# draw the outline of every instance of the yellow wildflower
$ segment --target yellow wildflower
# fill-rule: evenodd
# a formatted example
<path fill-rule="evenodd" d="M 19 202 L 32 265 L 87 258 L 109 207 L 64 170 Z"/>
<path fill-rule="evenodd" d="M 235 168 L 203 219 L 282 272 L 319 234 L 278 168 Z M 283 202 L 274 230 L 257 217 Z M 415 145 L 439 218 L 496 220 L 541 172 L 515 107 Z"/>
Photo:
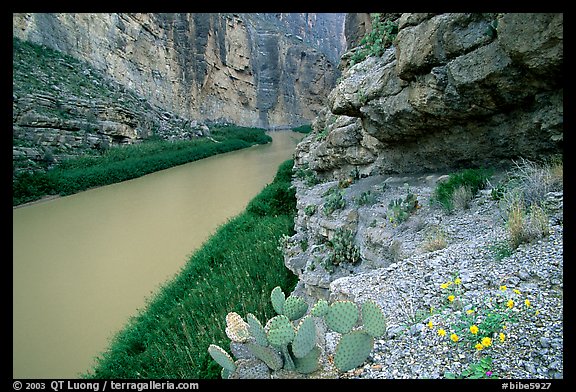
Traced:
<path fill-rule="evenodd" d="M 470 328 L 470 332 L 475 335 L 476 333 L 477 335 L 478 330 L 479 330 L 477 326 L 476 325 L 472 325 Z"/>
<path fill-rule="evenodd" d="M 503 285 L 501 286 L 500 287 L 501 292 L 502 291 L 506 291 L 507 290 L 507 286 Z"/>
<path fill-rule="evenodd" d="M 427 324 L 428 328 L 432 329 L 433 327 L 433 322 L 431 321 L 430 320 Z"/>
<path fill-rule="evenodd" d="M 446 331 L 443 329 L 439 329 L 438 331 L 438 335 L 444 337 L 446 335 Z"/>
<path fill-rule="evenodd" d="M 465 312 L 469 315 L 475 312 L 474 311 L 474 310 L 470 309 Z"/>
<path fill-rule="evenodd" d="M 480 343 L 479 343 L 475 345 L 475 347 L 477 350 L 481 350 L 485 347 Z"/>
<path fill-rule="evenodd" d="M 486 347 L 487 347 L 491 346 L 492 342 L 492 339 L 488 337 L 484 337 L 481 341 L 482 345 Z"/>
<path fill-rule="evenodd" d="M 444 283 L 440 285 L 441 290 L 442 289 L 446 289 L 448 288 L 448 284 L 446 283 Z"/>
<path fill-rule="evenodd" d="M 450 302 L 454 301 L 455 297 L 454 295 L 450 295 L 449 297 L 448 295 L 448 299 Z"/>
<path fill-rule="evenodd" d="M 500 342 L 504 342 L 506 338 L 505 334 L 503 333 L 499 333 L 499 336 Z"/>
<path fill-rule="evenodd" d="M 459 284 L 461 284 L 461 280 L 460 278 L 456 278 L 454 281 L 454 283 L 458 285 Z"/>
<path fill-rule="evenodd" d="M 526 307 L 530 307 L 531 305 L 531 303 L 529 299 L 526 299 L 525 302 Z"/>
<path fill-rule="evenodd" d="M 518 289 L 513 289 L 513 292 L 518 295 L 522 294 L 521 293 Z"/>
<path fill-rule="evenodd" d="M 457 334 L 453 333 L 450 335 L 450 339 L 454 342 L 458 342 L 459 338 Z"/>
<path fill-rule="evenodd" d="M 512 309 L 514 305 L 514 301 L 511 299 L 507 301 L 506 306 L 511 309 Z"/>

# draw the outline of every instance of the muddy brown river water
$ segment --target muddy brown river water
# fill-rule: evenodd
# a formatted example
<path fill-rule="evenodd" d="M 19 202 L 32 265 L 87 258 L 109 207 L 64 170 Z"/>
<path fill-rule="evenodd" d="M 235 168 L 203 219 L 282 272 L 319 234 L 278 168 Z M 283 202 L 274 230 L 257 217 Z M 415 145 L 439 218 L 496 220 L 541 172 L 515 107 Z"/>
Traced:
<path fill-rule="evenodd" d="M 291 158 L 296 145 L 303 135 L 289 131 L 270 132 L 274 143 L 224 154 L 158 172 L 125 182 L 93 189 L 74 195 L 13 209 L 13 378 L 76 378 L 93 366 L 95 357 L 106 349 L 112 337 L 146 302 L 160 286 L 178 273 L 193 252 L 222 224 L 242 211 L 250 200 L 272 181 L 280 163 Z"/>

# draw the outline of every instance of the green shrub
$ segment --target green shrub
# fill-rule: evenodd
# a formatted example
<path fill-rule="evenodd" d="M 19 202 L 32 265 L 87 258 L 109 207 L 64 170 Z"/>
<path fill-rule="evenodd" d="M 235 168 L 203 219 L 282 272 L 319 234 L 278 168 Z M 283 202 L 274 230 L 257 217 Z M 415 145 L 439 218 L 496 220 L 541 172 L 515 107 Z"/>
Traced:
<path fill-rule="evenodd" d="M 487 181 L 491 175 L 491 172 L 486 169 L 467 169 L 460 172 L 450 175 L 447 181 L 438 183 L 431 199 L 432 204 L 438 204 L 448 212 L 452 212 L 455 208 L 454 199 L 454 194 L 461 188 L 466 189 L 466 193 L 470 193 L 474 195 L 485 186 Z"/>

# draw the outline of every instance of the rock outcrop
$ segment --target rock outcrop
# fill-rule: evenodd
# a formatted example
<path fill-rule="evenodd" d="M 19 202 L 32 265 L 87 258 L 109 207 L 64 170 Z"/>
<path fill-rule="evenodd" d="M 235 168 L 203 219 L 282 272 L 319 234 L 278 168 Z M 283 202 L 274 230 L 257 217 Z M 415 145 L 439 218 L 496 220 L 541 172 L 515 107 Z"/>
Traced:
<path fill-rule="evenodd" d="M 396 20 L 398 32 L 395 42 L 381 57 L 372 57 L 345 69 L 340 82 L 330 94 L 327 106 L 314 123 L 314 132 L 299 145 L 296 166 L 305 164 L 325 179 L 343 178 L 353 171 L 359 171 L 361 175 L 423 172 L 451 168 L 492 165 L 514 158 L 523 157 L 529 159 L 562 151 L 563 129 L 563 14 L 481 14 L 404 14 Z"/>
<path fill-rule="evenodd" d="M 16 37 L 53 48 L 84 61 L 155 105 L 182 117 L 199 121 L 224 121 L 246 126 L 271 127 L 286 127 L 309 123 L 322 107 L 325 97 L 334 85 L 339 72 L 333 62 L 344 48 L 343 29 L 344 14 L 125 14 L 121 13 L 51 14 L 13 14 L 13 33 Z"/>
<path fill-rule="evenodd" d="M 423 227 L 436 227 L 440 221 L 413 220 L 399 225 L 393 213 L 393 202 L 415 211 L 424 205 L 409 205 L 417 200 L 429 199 L 438 176 L 466 168 L 491 167 L 502 168 L 519 158 L 534 160 L 562 153 L 563 127 L 563 14 L 403 14 L 397 19 L 398 33 L 393 45 L 380 57 L 370 57 L 350 67 L 346 64 L 349 54 L 343 56 L 341 81 L 329 95 L 327 105 L 313 123 L 313 130 L 297 147 L 295 156 L 296 190 L 298 213 L 295 223 L 296 234 L 287 241 L 285 263 L 299 278 L 298 292 L 316 298 L 329 297 L 331 284 L 338 279 L 385 267 L 417 250 L 406 248 L 407 238 L 417 238 L 416 243 L 425 242 Z M 347 19 L 367 21 L 366 16 Z"/>

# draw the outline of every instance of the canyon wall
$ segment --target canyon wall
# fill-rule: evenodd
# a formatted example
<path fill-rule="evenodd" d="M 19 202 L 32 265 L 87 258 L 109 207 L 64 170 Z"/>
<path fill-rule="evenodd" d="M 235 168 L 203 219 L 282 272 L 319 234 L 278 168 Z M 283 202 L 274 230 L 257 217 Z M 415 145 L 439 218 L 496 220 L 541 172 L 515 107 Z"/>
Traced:
<path fill-rule="evenodd" d="M 344 48 L 344 14 L 164 14 L 83 13 L 79 14 L 29 13 L 13 15 L 13 33 L 15 37 L 47 46 L 84 61 L 153 104 L 190 120 L 232 122 L 243 126 L 286 127 L 308 123 L 316 116 L 338 76 L 335 62 Z"/>

